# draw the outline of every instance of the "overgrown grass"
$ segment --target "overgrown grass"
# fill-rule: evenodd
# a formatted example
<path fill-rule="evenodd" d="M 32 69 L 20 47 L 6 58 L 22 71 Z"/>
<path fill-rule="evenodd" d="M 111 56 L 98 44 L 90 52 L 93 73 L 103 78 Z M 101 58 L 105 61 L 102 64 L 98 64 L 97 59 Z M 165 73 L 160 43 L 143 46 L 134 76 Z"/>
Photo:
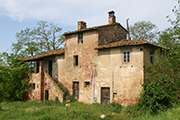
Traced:
<path fill-rule="evenodd" d="M 97 103 L 91 104 L 86 104 L 79 102 L 74 102 L 70 103 L 70 105 L 68 109 L 68 111 L 66 111 L 65 103 L 61 103 L 56 101 L 32 101 L 22 102 L 19 101 L 15 102 L 2 102 L 0 105 L 2 108 L 0 111 L 0 120 L 52 120 L 98 120 L 103 119 L 99 117 L 103 114 L 105 114 L 105 116 L 104 120 L 111 120 L 109 119 L 120 120 L 124 119 L 145 120 L 149 119 L 152 120 L 176 119 L 180 119 L 180 107 L 177 107 L 164 112 L 160 112 L 160 113 L 153 116 L 147 111 L 143 110 L 140 110 L 138 106 L 133 106 L 123 107 L 119 104 L 115 103 L 113 103 L 106 105 L 102 105 Z"/>

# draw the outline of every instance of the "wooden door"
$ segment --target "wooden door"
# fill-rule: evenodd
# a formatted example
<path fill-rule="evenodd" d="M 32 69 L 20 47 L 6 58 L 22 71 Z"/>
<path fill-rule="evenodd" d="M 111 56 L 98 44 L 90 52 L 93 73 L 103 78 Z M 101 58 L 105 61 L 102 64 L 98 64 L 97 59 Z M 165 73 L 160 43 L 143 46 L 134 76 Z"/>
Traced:
<path fill-rule="evenodd" d="M 48 66 L 49 70 L 49 74 L 52 78 L 52 61 L 49 61 L 49 68 Z"/>
<path fill-rule="evenodd" d="M 49 91 L 47 90 L 45 90 L 45 100 L 48 100 L 49 98 Z"/>
<path fill-rule="evenodd" d="M 101 104 L 105 105 L 110 103 L 110 88 L 108 87 L 102 87 L 101 90 Z"/>
<path fill-rule="evenodd" d="M 79 82 L 73 82 L 73 94 L 76 100 L 80 99 L 79 98 Z"/>

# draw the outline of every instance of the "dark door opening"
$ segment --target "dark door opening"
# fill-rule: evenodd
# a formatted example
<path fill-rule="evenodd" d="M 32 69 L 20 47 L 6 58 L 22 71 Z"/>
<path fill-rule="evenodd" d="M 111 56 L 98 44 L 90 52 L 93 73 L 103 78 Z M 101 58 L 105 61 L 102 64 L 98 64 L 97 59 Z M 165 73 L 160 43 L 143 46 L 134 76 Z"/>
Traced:
<path fill-rule="evenodd" d="M 45 100 L 48 100 L 49 98 L 49 91 L 47 90 L 45 90 Z"/>
<path fill-rule="evenodd" d="M 101 104 L 105 105 L 110 103 L 110 88 L 108 87 L 102 87 L 101 90 Z"/>
<path fill-rule="evenodd" d="M 79 98 L 79 82 L 73 82 L 73 95 L 77 101 Z"/>
<path fill-rule="evenodd" d="M 52 78 L 52 61 L 49 61 L 49 67 L 48 65 L 49 70 L 49 74 Z"/>

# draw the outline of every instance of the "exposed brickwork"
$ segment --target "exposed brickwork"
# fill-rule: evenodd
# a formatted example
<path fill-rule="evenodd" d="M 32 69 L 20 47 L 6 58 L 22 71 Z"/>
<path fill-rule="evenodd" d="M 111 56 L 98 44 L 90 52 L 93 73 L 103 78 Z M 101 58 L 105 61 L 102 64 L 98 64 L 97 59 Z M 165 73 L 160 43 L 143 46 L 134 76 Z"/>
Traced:
<path fill-rule="evenodd" d="M 127 31 L 119 24 L 112 26 L 101 27 L 97 29 L 99 37 L 98 41 L 98 45 L 102 45 L 113 42 L 119 41 L 123 39 L 126 39 L 127 33 Z"/>

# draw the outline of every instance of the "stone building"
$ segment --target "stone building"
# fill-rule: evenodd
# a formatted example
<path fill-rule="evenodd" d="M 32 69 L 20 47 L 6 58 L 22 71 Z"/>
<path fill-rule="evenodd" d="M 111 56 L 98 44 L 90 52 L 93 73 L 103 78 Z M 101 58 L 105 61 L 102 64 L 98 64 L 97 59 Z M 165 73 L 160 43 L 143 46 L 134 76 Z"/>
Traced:
<path fill-rule="evenodd" d="M 90 103 L 97 102 L 103 104 L 107 104 L 110 102 L 117 102 L 123 105 L 132 105 L 136 103 L 140 93 L 142 89 L 142 85 L 144 82 L 145 75 L 146 73 L 144 69 L 149 64 L 153 64 L 153 60 L 158 58 L 154 51 L 157 49 L 167 49 L 158 45 L 142 40 L 128 40 L 126 39 L 128 32 L 121 24 L 116 22 L 115 14 L 114 11 L 109 11 L 108 24 L 100 26 L 92 27 L 88 28 L 85 21 L 78 21 L 78 28 L 76 31 L 68 32 L 64 33 L 65 39 L 65 49 L 53 50 L 25 58 L 19 60 L 30 61 L 36 61 L 36 73 L 30 73 L 30 82 L 33 83 L 33 88 L 29 94 L 29 98 L 32 99 L 42 100 L 55 99 L 57 96 L 61 102 L 63 99 L 63 93 L 57 85 L 58 82 L 60 82 L 68 89 L 70 94 L 74 96 L 77 100 L 86 103 Z"/>

